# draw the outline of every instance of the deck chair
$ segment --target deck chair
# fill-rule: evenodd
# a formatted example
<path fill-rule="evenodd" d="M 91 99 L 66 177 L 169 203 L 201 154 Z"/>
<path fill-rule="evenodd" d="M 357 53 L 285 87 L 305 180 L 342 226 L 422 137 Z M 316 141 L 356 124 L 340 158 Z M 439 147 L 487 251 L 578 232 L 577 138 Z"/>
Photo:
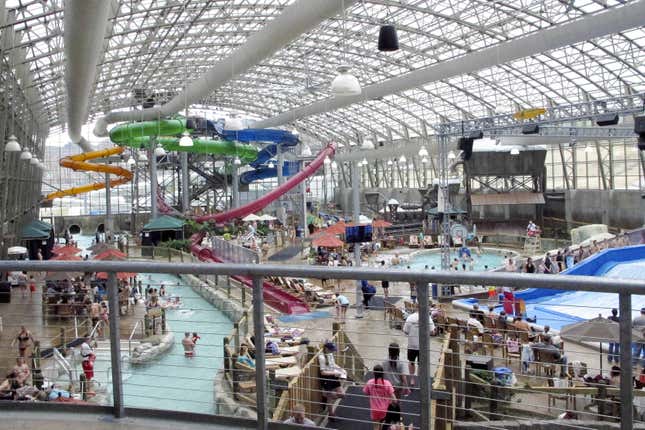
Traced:
<path fill-rule="evenodd" d="M 419 247 L 419 243 L 418 238 L 416 235 L 410 235 L 409 237 L 409 241 L 408 246 L 412 248 L 417 248 Z"/>
<path fill-rule="evenodd" d="M 423 240 L 423 244 L 424 248 L 431 248 L 435 246 L 433 239 L 431 235 L 427 235 L 429 236 L 425 236 Z"/>

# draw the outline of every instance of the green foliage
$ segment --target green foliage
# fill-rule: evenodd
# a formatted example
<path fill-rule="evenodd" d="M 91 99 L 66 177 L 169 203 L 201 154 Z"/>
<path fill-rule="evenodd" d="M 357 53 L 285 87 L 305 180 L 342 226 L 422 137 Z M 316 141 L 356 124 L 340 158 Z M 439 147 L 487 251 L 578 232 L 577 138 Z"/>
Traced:
<path fill-rule="evenodd" d="M 172 240 L 160 243 L 158 246 L 163 247 L 179 250 L 187 252 L 190 252 L 190 240 L 186 239 L 182 239 L 184 240 Z"/>

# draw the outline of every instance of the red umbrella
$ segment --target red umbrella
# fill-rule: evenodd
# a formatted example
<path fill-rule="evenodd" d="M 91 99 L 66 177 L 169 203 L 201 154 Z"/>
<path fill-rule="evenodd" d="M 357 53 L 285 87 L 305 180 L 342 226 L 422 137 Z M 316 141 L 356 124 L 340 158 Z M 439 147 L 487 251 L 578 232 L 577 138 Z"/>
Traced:
<path fill-rule="evenodd" d="M 104 251 L 93 257 L 94 260 L 113 261 L 122 261 L 127 260 L 127 255 L 116 249 L 111 248 Z"/>
<path fill-rule="evenodd" d="M 343 247 L 343 241 L 330 234 L 322 235 L 312 241 L 312 245 L 318 247 L 332 248 Z"/>
<path fill-rule="evenodd" d="M 57 256 L 50 259 L 50 261 L 80 261 L 84 260 L 80 257 L 72 254 L 62 254 Z"/>
<path fill-rule="evenodd" d="M 73 255 L 81 252 L 82 250 L 74 246 L 63 246 L 61 247 L 55 248 L 51 251 L 58 256 L 67 255 Z"/>
<path fill-rule="evenodd" d="M 340 234 L 344 234 L 345 232 L 345 228 L 349 225 L 344 222 L 344 221 L 340 221 L 323 230 L 324 233 L 327 233 L 333 235 Z"/>
<path fill-rule="evenodd" d="M 384 220 L 378 219 L 380 220 L 373 220 L 372 225 L 375 228 L 383 228 L 392 226 L 392 223 L 388 222 Z"/>
<path fill-rule="evenodd" d="M 116 276 L 118 280 L 127 280 L 137 275 L 136 273 L 124 272 L 118 272 L 117 271 Z M 100 272 L 96 274 L 96 278 L 102 280 L 107 280 L 108 278 L 108 273 L 106 272 Z"/>

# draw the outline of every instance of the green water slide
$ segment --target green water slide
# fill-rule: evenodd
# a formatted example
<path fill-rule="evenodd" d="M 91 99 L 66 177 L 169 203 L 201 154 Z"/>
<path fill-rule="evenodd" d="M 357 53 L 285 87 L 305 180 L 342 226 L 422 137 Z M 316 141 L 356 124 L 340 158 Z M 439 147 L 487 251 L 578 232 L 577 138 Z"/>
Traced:
<path fill-rule="evenodd" d="M 135 148 L 147 148 L 153 140 L 168 151 L 180 151 L 213 155 L 239 157 L 244 165 L 253 161 L 258 157 L 258 149 L 252 146 L 231 141 L 206 139 L 193 139 L 193 146 L 185 147 L 179 145 L 179 137 L 173 137 L 186 131 L 186 120 L 182 119 L 168 119 L 156 121 L 147 121 L 123 124 L 110 129 L 110 140 L 120 146 L 127 146 Z"/>

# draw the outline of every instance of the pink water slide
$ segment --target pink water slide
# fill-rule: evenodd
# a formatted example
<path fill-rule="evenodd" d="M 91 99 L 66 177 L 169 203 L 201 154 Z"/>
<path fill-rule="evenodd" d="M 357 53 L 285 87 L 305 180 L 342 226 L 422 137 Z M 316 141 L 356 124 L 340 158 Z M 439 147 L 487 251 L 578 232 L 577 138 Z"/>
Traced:
<path fill-rule="evenodd" d="M 195 218 L 199 222 L 211 221 L 219 223 L 234 219 L 243 217 L 261 210 L 292 189 L 317 171 L 323 164 L 326 157 L 332 158 L 335 152 L 334 144 L 328 144 L 312 162 L 282 185 L 257 200 L 235 209 L 225 212 L 207 215 Z M 264 281 L 263 286 L 263 292 L 264 302 L 283 313 L 292 314 L 304 313 L 309 311 L 309 307 L 306 302 L 269 282 Z M 200 246 L 204 235 L 199 233 L 191 236 L 191 252 L 202 261 L 217 263 L 225 262 L 222 258 L 214 254 L 212 249 Z M 246 286 L 253 287 L 251 278 L 241 276 L 231 276 Z"/>

